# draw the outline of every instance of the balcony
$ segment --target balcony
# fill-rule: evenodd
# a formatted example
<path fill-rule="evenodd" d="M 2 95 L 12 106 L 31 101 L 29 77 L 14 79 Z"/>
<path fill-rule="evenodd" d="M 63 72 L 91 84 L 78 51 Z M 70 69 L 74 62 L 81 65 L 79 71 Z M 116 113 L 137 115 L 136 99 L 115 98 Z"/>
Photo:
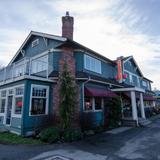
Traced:
<path fill-rule="evenodd" d="M 12 64 L 7 66 L 7 67 L 1 69 L 0 72 L 0 85 L 1 85 L 15 81 L 22 79 L 26 77 L 37 77 L 39 78 L 48 79 L 48 76 L 49 74 L 52 70 L 52 65 L 51 67 L 48 63 L 48 56 L 49 55 L 41 57 L 32 59 L 26 58 Z"/>

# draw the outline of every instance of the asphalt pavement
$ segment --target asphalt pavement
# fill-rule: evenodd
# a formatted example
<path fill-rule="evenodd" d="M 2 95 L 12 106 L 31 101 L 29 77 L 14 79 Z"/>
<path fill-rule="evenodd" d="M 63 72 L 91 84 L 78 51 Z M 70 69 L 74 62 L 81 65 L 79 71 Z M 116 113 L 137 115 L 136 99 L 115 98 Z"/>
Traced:
<path fill-rule="evenodd" d="M 46 145 L 8 145 L 0 144 L 0 160 L 160 160 L 160 119 L 154 119 L 152 123 L 148 127 L 131 128 L 127 128 L 123 127 L 116 130 L 95 135 L 78 142 L 70 143 Z"/>

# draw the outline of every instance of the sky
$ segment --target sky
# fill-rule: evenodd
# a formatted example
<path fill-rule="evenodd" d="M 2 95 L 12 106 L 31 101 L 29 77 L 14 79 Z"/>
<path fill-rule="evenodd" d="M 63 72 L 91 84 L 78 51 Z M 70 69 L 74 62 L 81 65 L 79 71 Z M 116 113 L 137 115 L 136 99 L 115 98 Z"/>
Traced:
<path fill-rule="evenodd" d="M 90 1 L 84 0 L 16 0 L 6 0 L 4 1 L 0 0 L 0 65 L 4 66 L 8 64 L 19 48 L 31 30 L 35 31 L 44 32 L 56 35 L 61 35 L 61 18 L 67 10 L 71 13 L 69 14 L 74 17 L 74 40 L 99 53 L 113 60 L 120 56 L 127 56 L 132 55 L 136 60 L 144 76 L 154 81 L 152 88 L 160 89 L 160 44 L 159 46 L 160 40 L 160 19 L 159 15 L 160 9 L 160 0 L 94 0 Z"/>

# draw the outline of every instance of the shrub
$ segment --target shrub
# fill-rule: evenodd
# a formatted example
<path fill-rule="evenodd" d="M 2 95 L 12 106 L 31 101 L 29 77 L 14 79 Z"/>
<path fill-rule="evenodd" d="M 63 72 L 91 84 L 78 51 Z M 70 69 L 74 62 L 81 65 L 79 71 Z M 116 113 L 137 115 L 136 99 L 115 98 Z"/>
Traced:
<path fill-rule="evenodd" d="M 40 134 L 40 140 L 44 141 L 45 142 L 51 143 L 56 142 L 59 140 L 60 140 L 60 129 L 59 129 L 56 127 L 49 127 L 51 128 L 47 128 L 43 130 Z"/>
<path fill-rule="evenodd" d="M 82 139 L 82 133 L 80 129 L 74 128 L 68 128 L 70 129 L 65 129 L 63 135 L 64 141 L 67 142 L 71 142 Z"/>
<path fill-rule="evenodd" d="M 96 126 L 98 127 L 94 128 L 94 132 L 96 133 L 100 133 L 104 131 L 104 126 L 100 125 L 101 126 Z"/>
<path fill-rule="evenodd" d="M 108 104 L 109 108 L 109 127 L 114 128 L 120 126 L 121 122 L 122 114 L 121 102 L 120 98 L 112 98 L 114 99 L 110 100 Z"/>

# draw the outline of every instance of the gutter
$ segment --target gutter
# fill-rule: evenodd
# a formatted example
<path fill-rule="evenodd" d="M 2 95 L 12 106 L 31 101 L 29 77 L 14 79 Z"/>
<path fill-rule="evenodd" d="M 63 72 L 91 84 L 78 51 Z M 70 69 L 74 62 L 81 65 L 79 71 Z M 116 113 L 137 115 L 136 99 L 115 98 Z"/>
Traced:
<path fill-rule="evenodd" d="M 82 87 L 83 99 L 83 112 L 84 110 L 84 85 L 90 81 L 91 80 L 90 77 L 90 75 L 86 81 L 82 83 Z"/>

